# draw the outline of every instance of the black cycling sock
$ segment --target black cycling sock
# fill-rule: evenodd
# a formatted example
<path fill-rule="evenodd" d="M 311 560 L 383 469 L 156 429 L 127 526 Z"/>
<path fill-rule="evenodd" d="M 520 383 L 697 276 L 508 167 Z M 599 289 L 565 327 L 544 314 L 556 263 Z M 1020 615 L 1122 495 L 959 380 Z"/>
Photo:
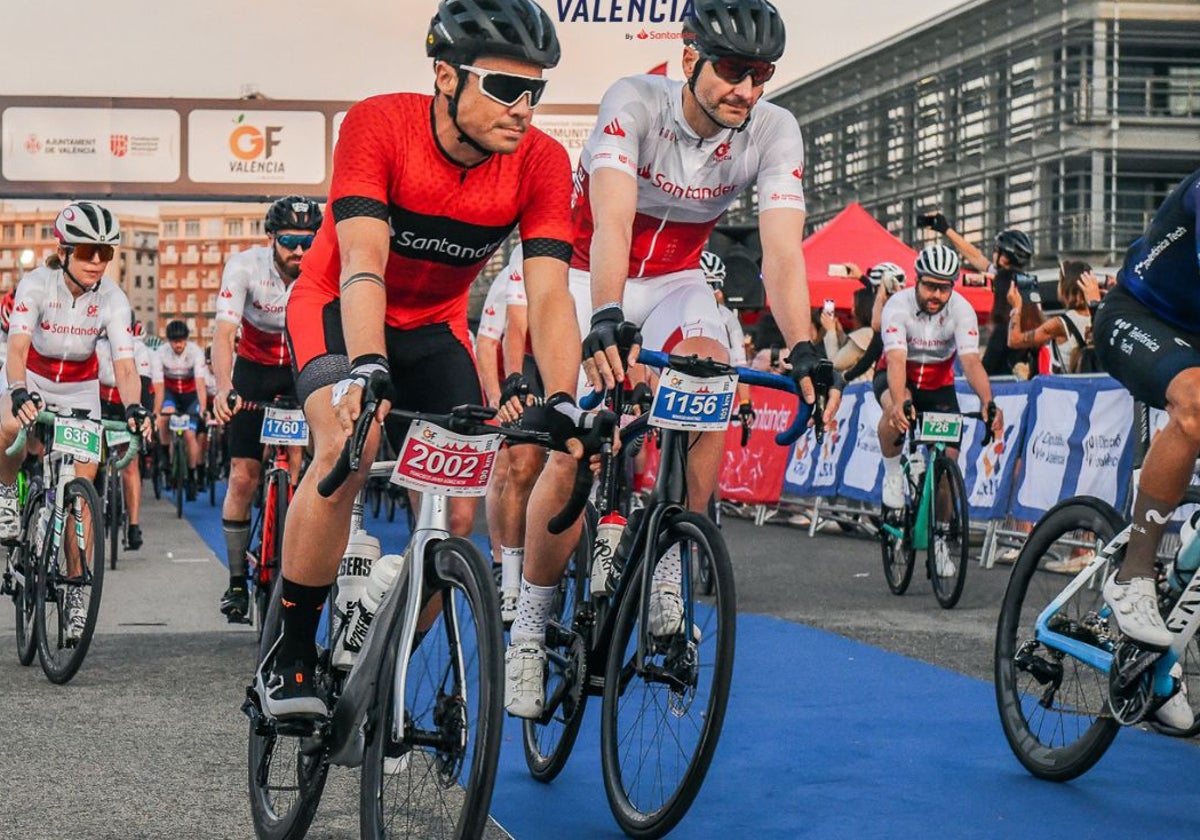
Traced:
<path fill-rule="evenodd" d="M 283 610 L 283 637 L 276 659 L 278 663 L 302 662 L 312 666 L 316 664 L 315 636 L 326 599 L 332 585 L 313 587 L 296 583 L 284 577 L 282 581 L 281 602 Z"/>
<path fill-rule="evenodd" d="M 228 567 L 230 572 L 231 579 L 240 579 L 244 587 L 247 568 L 247 562 L 246 555 L 250 540 L 250 520 L 238 521 L 223 519 L 222 524 L 227 550 Z"/>

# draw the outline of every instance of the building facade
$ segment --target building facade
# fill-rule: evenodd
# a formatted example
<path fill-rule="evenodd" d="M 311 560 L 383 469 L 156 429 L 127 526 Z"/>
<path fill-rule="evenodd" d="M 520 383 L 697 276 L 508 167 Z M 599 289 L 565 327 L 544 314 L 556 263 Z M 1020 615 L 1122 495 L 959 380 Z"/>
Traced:
<path fill-rule="evenodd" d="M 819 227 L 856 199 L 896 236 L 915 246 L 934 234 L 918 229 L 914 219 L 921 211 L 941 209 L 968 240 L 984 245 L 1002 227 L 1019 227 L 1031 232 L 1037 248 L 1035 265 L 1055 265 L 1060 255 L 1082 256 L 1098 264 L 1116 264 L 1171 188 L 1200 165 L 1200 8 L 1199 0 L 977 0 L 781 89 L 771 99 L 795 114 L 805 134 L 806 188 L 811 226 Z M 731 223 L 754 221 L 752 195 L 731 211 Z"/>
<path fill-rule="evenodd" d="M 156 285 L 158 269 L 158 238 L 159 224 L 158 219 L 121 215 L 122 241 L 114 265 L 110 265 L 107 277 L 119 283 L 129 297 L 135 316 L 144 322 L 148 330 L 153 330 L 157 319 Z M 53 234 L 53 225 L 58 209 L 19 212 L 0 207 L 0 293 L 14 289 L 23 273 L 42 264 L 45 258 L 56 251 L 57 241 Z"/>
<path fill-rule="evenodd" d="M 160 276 L 157 301 L 160 314 L 157 333 L 162 335 L 169 320 L 181 319 L 187 323 L 193 336 L 205 346 L 210 342 L 215 328 L 214 316 L 225 262 L 233 254 L 254 246 L 268 244 L 262 225 L 268 205 L 254 204 L 196 204 L 160 207 L 159 244 Z"/>

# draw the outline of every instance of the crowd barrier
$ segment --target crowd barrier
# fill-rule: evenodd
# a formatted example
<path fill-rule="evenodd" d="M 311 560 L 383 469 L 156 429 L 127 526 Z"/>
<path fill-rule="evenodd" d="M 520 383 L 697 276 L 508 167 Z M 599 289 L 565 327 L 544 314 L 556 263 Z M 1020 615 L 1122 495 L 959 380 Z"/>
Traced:
<path fill-rule="evenodd" d="M 1114 380 L 1106 375 L 1041 376 L 1028 381 L 992 381 L 994 399 L 1005 415 L 1004 435 L 984 448 L 982 423 L 966 420 L 959 458 L 967 489 L 972 521 L 979 523 L 998 523 L 1010 517 L 1033 522 L 1060 500 L 1080 493 L 1101 497 L 1123 510 L 1132 462 L 1133 398 Z M 826 506 L 849 501 L 851 510 L 880 503 L 883 469 L 877 432 L 880 409 L 866 382 L 847 386 L 836 420 L 819 445 L 811 428 L 790 450 L 775 445 L 774 434 L 788 426 L 795 409 L 795 397 L 768 389 L 751 388 L 758 418 L 747 447 L 740 446 L 741 428 L 735 417 L 728 431 L 720 481 L 722 499 L 763 508 L 776 507 L 785 496 L 821 499 Z M 964 379 L 955 382 L 962 411 L 978 411 L 979 402 Z M 652 481 L 655 465 L 652 452 L 646 480 Z"/>

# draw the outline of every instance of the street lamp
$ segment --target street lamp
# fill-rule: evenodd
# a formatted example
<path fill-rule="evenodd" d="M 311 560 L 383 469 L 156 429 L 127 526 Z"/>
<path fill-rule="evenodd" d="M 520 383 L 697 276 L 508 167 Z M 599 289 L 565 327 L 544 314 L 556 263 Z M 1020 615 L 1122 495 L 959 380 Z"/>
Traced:
<path fill-rule="evenodd" d="M 33 267 L 35 263 L 35 251 L 31 248 L 26 248 L 21 251 L 19 258 L 19 263 L 22 268 L 27 271 Z"/>

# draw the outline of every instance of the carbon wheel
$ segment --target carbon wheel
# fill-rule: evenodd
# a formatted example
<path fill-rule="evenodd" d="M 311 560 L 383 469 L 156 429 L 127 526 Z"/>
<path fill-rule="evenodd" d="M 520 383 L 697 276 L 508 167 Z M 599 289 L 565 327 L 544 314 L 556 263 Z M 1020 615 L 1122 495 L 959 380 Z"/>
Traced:
<path fill-rule="evenodd" d="M 57 551 L 51 536 L 47 535 L 38 569 L 36 614 L 38 654 L 43 670 L 50 681 L 59 684 L 69 682 L 81 666 L 90 646 L 98 618 L 104 577 L 104 546 L 101 504 L 94 486 L 87 479 L 75 478 L 65 485 L 62 502 L 64 522 Z M 79 567 L 77 573 L 72 571 L 69 556 L 78 557 Z M 80 618 L 72 625 L 72 615 L 76 610 Z"/>
<path fill-rule="evenodd" d="M 39 556 L 35 549 L 45 535 L 35 535 L 34 531 L 46 504 L 45 495 L 38 485 L 31 488 L 22 517 L 22 541 L 11 553 L 15 573 L 20 574 L 20 580 L 14 579 L 14 593 L 15 619 L 18 659 L 21 665 L 28 666 L 33 662 L 37 652 L 37 581 Z"/>
<path fill-rule="evenodd" d="M 407 664 L 403 721 L 394 727 L 395 658 L 385 665 L 379 679 L 371 732 L 362 764 L 360 799 L 360 829 L 363 838 L 477 838 L 486 828 L 502 737 L 504 654 L 497 593 L 489 566 L 472 543 L 449 537 L 427 551 L 426 588 L 428 595 L 416 646 Z"/>
<path fill-rule="evenodd" d="M 1119 633 L 1110 623 L 1100 589 L 1110 564 L 1101 564 L 1081 586 L 1068 577 L 1045 570 L 1048 561 L 1096 553 L 1126 524 L 1109 504 L 1093 497 L 1077 497 L 1058 504 L 1046 514 L 1029 535 L 1013 568 L 1002 604 L 996 636 L 994 665 L 996 699 L 1005 736 L 1016 757 L 1029 772 L 1042 779 L 1061 781 L 1073 779 L 1090 769 L 1109 747 L 1120 728 L 1109 708 L 1109 674 L 1037 640 L 1036 627 L 1040 614 L 1070 588 L 1074 590 L 1045 621 L 1048 629 L 1110 653 L 1115 649 Z"/>
<path fill-rule="evenodd" d="M 915 564 L 915 551 L 911 537 L 913 526 L 911 508 L 906 508 L 881 518 L 878 533 L 881 549 L 884 574 L 889 590 L 896 595 L 903 595 L 910 584 Z"/>
<path fill-rule="evenodd" d="M 935 596 L 942 608 L 951 609 L 958 603 L 964 587 L 969 561 L 969 513 L 965 487 L 958 463 L 941 453 L 934 461 L 934 485 L 937 489 L 934 513 L 929 531 L 930 539 L 925 558 Z"/>

